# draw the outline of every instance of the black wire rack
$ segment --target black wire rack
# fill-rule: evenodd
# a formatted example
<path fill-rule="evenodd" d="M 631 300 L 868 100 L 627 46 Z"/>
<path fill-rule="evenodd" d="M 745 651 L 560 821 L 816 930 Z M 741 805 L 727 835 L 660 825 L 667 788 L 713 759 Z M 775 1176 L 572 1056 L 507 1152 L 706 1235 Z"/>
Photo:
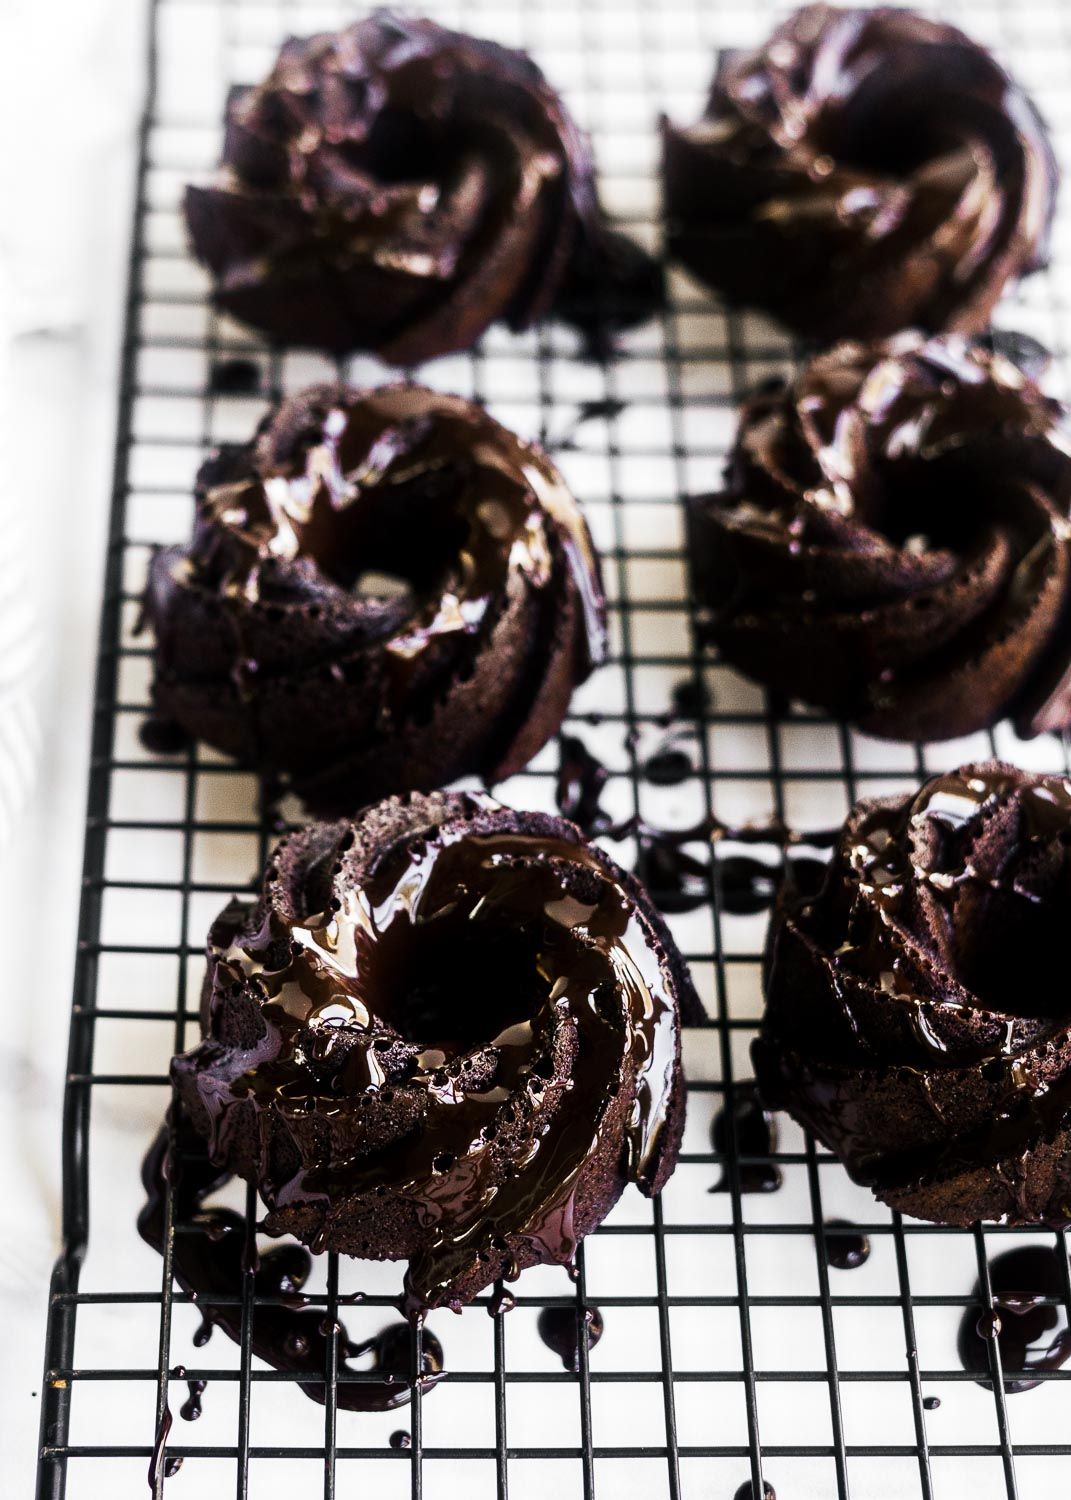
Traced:
<path fill-rule="evenodd" d="M 556 1267 L 524 1273 L 513 1312 L 489 1318 L 487 1297 L 460 1316 L 432 1314 L 449 1371 L 438 1387 L 385 1416 L 338 1410 L 336 1347 L 321 1408 L 251 1355 L 252 1281 L 241 1294 L 243 1341 L 194 1344 L 197 1310 L 136 1233 L 139 1163 L 167 1104 L 167 1060 L 195 1037 L 204 934 L 216 909 L 257 875 L 274 835 L 260 817 L 251 777 L 201 746 L 161 760 L 143 751 L 136 734 L 147 700 L 150 647 L 135 632 L 138 595 L 150 547 L 188 534 L 191 479 L 208 446 L 247 435 L 269 399 L 336 370 L 317 357 L 274 351 L 209 309 L 203 276 L 186 253 L 179 212 L 182 183 L 214 164 L 226 85 L 262 76 L 284 34 L 340 25 L 354 8 L 289 0 L 153 0 L 146 106 L 142 120 L 92 743 L 83 885 L 63 1133 L 63 1244 L 49 1299 L 40 1439 L 39 1497 L 143 1495 L 152 1450 L 172 1413 L 154 1492 L 268 1500 L 276 1494 L 524 1500 L 542 1494 L 716 1500 L 773 1486 L 782 1500 L 1037 1497 L 1071 1492 L 1071 1370 L 1051 1371 L 1030 1394 L 1006 1395 L 995 1340 L 987 1389 L 958 1363 L 955 1330 L 970 1305 L 993 1309 L 988 1263 L 1000 1247 L 1055 1239 L 989 1225 L 961 1233 L 901 1219 L 873 1202 L 810 1137 L 783 1120 L 778 1151 L 756 1158 L 739 1152 L 730 1110 L 726 1152 L 711 1145 L 714 1112 L 751 1073 L 747 1049 L 761 1009 L 757 967 L 766 918 L 723 912 L 712 862 L 707 903 L 668 920 L 691 964 L 710 1019 L 686 1037 L 690 1114 L 678 1171 L 658 1202 L 629 1194 L 580 1252 L 575 1285 Z M 594 361 L 557 325 L 518 337 L 493 329 L 475 352 L 421 370 L 422 380 L 478 398 L 523 435 L 542 436 L 585 505 L 606 563 L 613 659 L 576 697 L 568 726 L 607 766 L 606 810 L 668 828 L 777 815 L 799 830 L 835 825 L 858 795 L 911 788 L 932 771 L 994 752 L 1037 770 L 1069 771 L 1067 749 L 1052 737 L 1020 744 L 1008 729 L 943 747 L 882 745 L 806 711 L 774 705 L 699 648 L 687 589 L 682 498 L 716 483 L 740 396 L 761 378 L 792 368 L 793 348 L 763 319 L 728 313 L 676 273 L 664 315 Z M 762 0 L 574 0 L 426 0 L 421 9 L 448 23 L 530 49 L 594 137 L 606 200 L 625 228 L 657 247 L 656 118 L 662 108 L 685 120 L 697 110 L 717 47 L 757 41 L 785 8 Z M 938 10 L 990 44 L 1031 87 L 1061 147 L 1071 147 L 1071 19 L 1060 0 L 967 0 Z M 1061 219 L 1052 267 L 1001 309 L 1000 322 L 1038 336 L 1055 354 L 1053 388 L 1066 395 L 1071 248 Z M 357 1338 L 383 1322 L 400 1284 L 400 1267 L 359 1264 L 323 1256 L 311 1289 L 332 1322 L 347 1289 L 369 1293 L 345 1318 Z M 535 1334 L 542 1307 L 600 1307 L 606 1334 L 568 1373 Z M 666 710 L 681 681 L 706 694 L 673 730 L 695 770 L 673 789 L 651 785 L 643 766 L 667 735 Z M 871 1238 L 871 1259 L 851 1273 L 831 1268 L 822 1252 L 822 1224 L 850 1218 Z M 552 747 L 499 792 L 516 806 L 552 807 L 557 758 Z M 177 1417 L 186 1379 L 208 1382 L 196 1426 Z M 773 1194 L 743 1192 L 752 1166 L 776 1165 L 784 1184 Z M 355 358 L 338 371 L 360 385 L 384 377 L 374 360 Z M 637 856 L 627 840 L 610 846 L 625 864 Z M 1063 1234 L 1064 1312 L 1071 1314 Z"/>

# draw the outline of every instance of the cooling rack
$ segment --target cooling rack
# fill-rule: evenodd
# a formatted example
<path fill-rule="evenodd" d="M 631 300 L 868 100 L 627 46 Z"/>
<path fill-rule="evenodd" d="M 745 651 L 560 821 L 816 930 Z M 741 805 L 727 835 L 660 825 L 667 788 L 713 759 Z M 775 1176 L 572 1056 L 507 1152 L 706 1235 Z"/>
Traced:
<path fill-rule="evenodd" d="M 199 1313 L 136 1234 L 140 1162 L 167 1105 L 167 1060 L 194 1039 L 204 934 L 218 907 L 253 880 L 275 835 L 261 818 L 250 776 L 202 747 L 156 757 L 140 746 L 151 649 L 136 631 L 137 601 L 150 548 L 188 535 L 191 479 L 207 446 L 246 438 L 270 397 L 337 371 L 316 356 L 276 352 L 208 309 L 204 276 L 187 256 L 178 208 L 183 184 L 215 163 L 226 87 L 263 76 L 283 35 L 339 25 L 351 7 L 280 0 L 155 0 L 139 166 L 93 730 L 82 899 L 64 1121 L 63 1249 L 53 1274 L 46 1337 L 38 1495 L 142 1496 L 154 1446 L 156 1495 L 399 1497 L 534 1500 L 538 1496 L 713 1500 L 774 1490 L 781 1500 L 1038 1497 L 1071 1489 L 1071 1370 L 1054 1370 L 1030 1393 L 1005 1395 L 995 1343 L 986 1388 L 956 1358 L 956 1332 L 968 1308 L 992 1308 L 988 1263 L 1010 1244 L 1054 1244 L 1054 1237 L 988 1226 L 964 1233 L 906 1221 L 875 1204 L 811 1138 L 783 1120 L 777 1149 L 747 1155 L 730 1111 L 714 1144 L 713 1119 L 751 1074 L 747 1048 L 762 1006 L 757 971 L 766 917 L 724 911 L 711 848 L 696 847 L 710 899 L 668 918 L 693 970 L 710 1019 L 685 1037 L 691 1101 L 680 1167 L 657 1203 L 630 1192 L 580 1253 L 575 1285 L 559 1267 L 525 1272 L 511 1313 L 489 1317 L 487 1297 L 460 1316 L 431 1314 L 448 1375 L 392 1414 L 339 1411 L 334 1367 L 325 1371 L 326 1405 L 317 1405 L 250 1354 L 251 1285 L 242 1292 L 243 1341 L 195 1342 Z M 611 662 L 577 694 L 567 729 L 608 767 L 603 803 L 611 816 L 682 830 L 713 812 L 729 823 L 778 815 L 801 831 L 837 824 L 856 795 L 909 789 L 930 772 L 994 751 L 1032 769 L 1067 771 L 1067 749 L 1051 737 L 1020 744 L 1007 729 L 942 747 L 884 745 L 760 693 L 698 649 L 683 560 L 683 496 L 716 483 L 742 393 L 793 364 L 793 348 L 761 318 L 729 314 L 677 273 L 664 315 L 625 337 L 614 356 L 591 360 L 568 330 L 554 325 L 520 337 L 492 329 L 475 352 L 421 369 L 427 383 L 485 400 L 499 420 L 546 443 L 583 500 L 605 561 L 614 642 Z M 625 229 L 658 246 L 655 119 L 662 108 L 685 120 L 698 109 L 717 47 L 758 41 L 784 9 L 765 0 L 424 0 L 422 10 L 450 24 L 529 48 L 594 137 L 606 201 Z M 1047 113 L 1063 161 L 1071 161 L 1071 22 L 1061 1 L 975 0 L 938 9 L 999 51 Z M 1057 223 L 1053 267 L 1000 309 L 999 322 L 1037 336 L 1054 351 L 1053 390 L 1066 395 L 1070 260 L 1066 218 Z M 367 1338 L 389 1317 L 401 1270 L 322 1257 L 310 1289 L 331 1321 L 350 1291 L 368 1296 L 343 1314 L 352 1339 Z M 536 1333 L 544 1307 L 599 1307 L 605 1334 L 568 1372 Z M 498 794 L 516 805 L 552 808 L 559 752 L 552 746 Z M 849 1218 L 870 1238 L 870 1259 L 850 1272 L 826 1263 L 822 1224 Z M 669 735 L 694 768 L 677 786 L 653 785 L 644 768 Z M 360 385 L 385 377 L 374 361 L 357 357 L 339 371 Z M 197 1423 L 181 1419 L 187 1380 L 207 1382 Z M 778 1192 L 748 1192 L 756 1168 L 781 1175 Z M 667 726 L 667 711 L 682 682 L 691 706 Z M 637 857 L 628 839 L 610 847 L 626 865 Z"/>

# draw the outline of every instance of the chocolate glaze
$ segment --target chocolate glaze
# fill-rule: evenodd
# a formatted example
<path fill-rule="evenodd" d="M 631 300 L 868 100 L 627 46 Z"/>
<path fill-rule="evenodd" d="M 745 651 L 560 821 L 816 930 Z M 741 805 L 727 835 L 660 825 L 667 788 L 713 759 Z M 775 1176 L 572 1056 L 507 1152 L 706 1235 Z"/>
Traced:
<path fill-rule="evenodd" d="M 612 1203 L 628 1178 L 654 1193 L 675 1159 L 682 1107 L 675 986 L 687 987 L 669 941 L 634 882 L 562 820 L 510 813 L 483 798 L 438 796 L 385 803 L 354 824 L 315 825 L 284 840 L 269 866 L 258 905 L 231 904 L 212 929 L 203 1010 L 206 1040 L 172 1065 L 174 1083 L 215 1159 L 254 1179 L 269 1207 L 268 1232 L 292 1231 L 315 1248 L 408 1259 L 408 1310 L 461 1301 L 530 1263 L 571 1259 L 583 1226 L 607 1212 L 591 1183 L 602 1181 Z"/>
<path fill-rule="evenodd" d="M 399 1430 L 392 1433 L 389 1440 L 391 1448 L 398 1450 L 407 1450 L 411 1448 L 412 1444 L 412 1439 L 411 1434 L 404 1430 Z"/>
<path fill-rule="evenodd" d="M 957 28 L 894 8 L 848 9 L 812 3 L 788 18 L 760 49 L 721 53 L 703 119 L 691 128 L 663 125 L 665 197 L 670 251 L 731 302 L 761 306 L 797 332 L 822 340 L 883 336 L 906 327 L 974 332 L 984 328 L 1006 282 L 1045 262 L 1058 173 L 1047 131 L 1030 100 L 990 55 Z"/>
<path fill-rule="evenodd" d="M 861 803 L 848 818 L 826 884 L 814 899 L 784 896 L 775 914 L 765 961 L 766 1014 L 753 1053 L 759 1084 L 770 1107 L 787 1108 L 843 1159 L 852 1175 L 894 1208 L 942 1222 L 969 1224 L 980 1218 L 1005 1218 L 1014 1224 L 1071 1220 L 1068 1138 L 1071 1131 L 1071 1017 L 1055 977 L 1064 965 L 1064 916 L 1071 893 L 1071 783 L 988 762 L 933 778 L 912 798 Z"/>
<path fill-rule="evenodd" d="M 939 1409 L 941 1402 L 940 1398 L 934 1395 L 930 1395 L 923 1398 L 922 1403 L 924 1410 L 931 1411 Z"/>
<path fill-rule="evenodd" d="M 752 397 L 744 409 L 723 493 L 691 502 L 692 550 L 696 592 L 710 610 L 705 631 L 727 661 L 776 692 L 814 704 L 881 737 L 931 740 L 963 736 L 1011 715 L 1021 736 L 1071 724 L 1071 442 L 1064 411 L 1006 358 L 958 338 L 928 339 L 913 333 L 871 345 L 843 344 L 810 360 L 795 379 Z"/>
<path fill-rule="evenodd" d="M 752 1481 L 746 1480 L 737 1490 L 734 1495 L 734 1500 L 754 1500 L 755 1492 Z M 772 1484 L 764 1480 L 762 1491 L 763 1500 L 776 1500 L 776 1493 Z"/>
<path fill-rule="evenodd" d="M 689 778 L 694 772 L 693 761 L 686 751 L 669 741 L 654 752 L 645 763 L 643 769 L 644 776 L 651 784 L 663 787 L 677 786 Z"/>
<path fill-rule="evenodd" d="M 822 1243 L 827 1263 L 833 1268 L 847 1270 L 858 1268 L 869 1259 L 871 1248 L 869 1238 L 855 1225 L 846 1220 L 835 1219 L 827 1221 L 823 1226 Z"/>
<path fill-rule="evenodd" d="M 143 720 L 138 729 L 139 740 L 145 749 L 154 754 L 163 755 L 176 755 L 187 749 L 191 742 L 188 733 L 176 722 L 153 716 Z"/>
<path fill-rule="evenodd" d="M 563 816 L 575 823 L 589 837 L 609 830 L 612 821 L 600 805 L 601 794 L 608 778 L 608 770 L 576 736 L 562 734 L 559 739 L 559 767 L 556 785 L 556 804 Z"/>
<path fill-rule="evenodd" d="M 676 719 L 689 719 L 702 718 L 710 706 L 710 698 L 705 684 L 701 678 L 688 677 L 676 682 L 671 691 L 671 706 L 669 714 L 664 716 L 666 723 Z"/>
<path fill-rule="evenodd" d="M 168 1436 L 173 1424 L 173 1416 L 169 1407 L 165 1407 L 162 1417 L 157 1429 L 147 1472 L 147 1480 L 150 1490 L 156 1492 L 162 1471 L 164 1478 L 173 1476 L 181 1465 L 181 1461 L 170 1458 L 165 1461 L 164 1452 Z"/>
<path fill-rule="evenodd" d="M 778 1128 L 773 1116 L 765 1109 L 753 1082 L 732 1086 L 732 1120 L 727 1105 L 723 1105 L 715 1115 L 711 1129 L 711 1140 L 714 1151 L 725 1157 L 762 1157 L 776 1154 L 778 1147 Z M 778 1191 L 784 1179 L 780 1168 L 773 1162 L 741 1162 L 738 1167 L 739 1190 L 743 1193 Z M 730 1191 L 732 1186 L 731 1175 L 727 1171 L 709 1191 L 715 1192 Z"/>
<path fill-rule="evenodd" d="M 400 384 L 369 393 L 338 386 L 314 387 L 281 403 L 265 418 L 251 444 L 215 453 L 200 470 L 195 528 L 189 547 L 161 549 L 152 560 L 144 610 L 157 635 L 154 699 L 159 715 L 254 765 L 266 779 L 285 773 L 311 807 L 348 812 L 387 791 L 436 786 L 469 772 L 495 780 L 521 768 L 559 726 L 572 688 L 606 658 L 606 620 L 598 560 L 579 508 L 546 456 L 502 427 L 471 402 Z"/>
<path fill-rule="evenodd" d="M 577 449 L 577 437 L 582 427 L 589 422 L 595 420 L 611 421 L 627 410 L 627 402 L 614 398 L 601 398 L 582 402 L 578 405 L 575 416 L 565 430 L 558 437 L 552 437 L 545 428 L 541 429 L 541 442 L 555 453 Z"/>
<path fill-rule="evenodd" d="M 213 394 L 252 395 L 259 392 L 261 381 L 261 368 L 255 360 L 238 357 L 213 360 L 209 377 L 209 389 Z"/>
<path fill-rule="evenodd" d="M 175 1281 L 198 1302 L 206 1325 L 218 1326 L 237 1343 L 242 1339 L 242 1285 L 251 1277 L 254 1296 L 271 1301 L 257 1305 L 252 1322 L 251 1351 L 274 1368 L 311 1377 L 299 1383 L 306 1395 L 323 1404 L 325 1397 L 323 1379 L 332 1339 L 337 1335 L 340 1354 L 338 1368 L 343 1374 L 354 1373 L 346 1359 L 377 1346 L 376 1339 L 355 1347 L 341 1324 L 328 1325 L 321 1310 L 305 1305 L 300 1292 L 312 1267 L 308 1250 L 292 1243 L 255 1255 L 254 1227 L 243 1215 L 221 1207 L 205 1208 L 206 1200 L 230 1181 L 230 1175 L 212 1164 L 183 1114 L 173 1109 L 168 1125 L 160 1131 L 144 1161 L 142 1176 L 148 1199 L 138 1218 L 139 1233 L 162 1255 L 166 1236 L 166 1196 L 170 1187 L 174 1227 L 172 1268 Z M 336 1389 L 337 1405 L 348 1410 L 387 1410 L 409 1401 L 412 1387 L 411 1360 L 401 1358 L 396 1334 L 392 1332 L 385 1355 L 379 1355 L 373 1368 L 384 1371 L 383 1382 L 341 1380 Z M 435 1383 L 442 1369 L 442 1349 L 432 1335 L 424 1331 L 424 1371 L 419 1380 L 423 1390 Z M 200 1415 L 201 1381 L 189 1381 L 190 1398 L 180 1413 L 189 1421 Z M 152 1487 L 172 1419 L 168 1410 L 150 1469 L 149 1482 Z"/>
<path fill-rule="evenodd" d="M 203 1413 L 202 1398 L 207 1382 L 203 1379 L 187 1379 L 188 1397 L 179 1410 L 183 1420 L 190 1421 L 198 1420 Z"/>
<path fill-rule="evenodd" d="M 995 1314 L 979 1313 L 976 1306 L 967 1308 L 959 1329 L 958 1352 L 964 1368 L 977 1376 L 978 1383 L 990 1389 L 988 1340 L 995 1337 L 999 1349 L 1006 1393 L 1022 1393 L 1040 1384 L 1045 1373 L 1061 1369 L 1071 1358 L 1071 1333 L 1068 1322 L 1065 1281 L 1060 1253 L 1047 1245 L 1018 1246 L 995 1257 L 989 1268 Z M 981 1287 L 976 1285 L 973 1296 L 981 1297 Z"/>
<path fill-rule="evenodd" d="M 607 226 L 598 203 L 590 146 L 541 72 L 526 54 L 445 29 L 433 22 L 379 10 L 336 33 L 286 40 L 269 77 L 257 87 L 235 88 L 228 99 L 222 160 L 215 181 L 187 188 L 185 210 L 194 250 L 214 276 L 216 305 L 283 342 L 332 350 L 371 349 L 389 363 L 407 366 L 470 346 L 493 320 L 520 331 L 553 309 L 600 337 L 652 313 L 663 282 L 656 262 Z"/>
<path fill-rule="evenodd" d="M 544 1344 L 560 1358 L 565 1369 L 574 1373 L 580 1369 L 580 1328 L 584 1326 L 588 1351 L 599 1342 L 604 1331 L 604 1320 L 602 1312 L 596 1305 L 582 1307 L 570 1306 L 547 1306 L 540 1310 L 536 1327 Z"/>

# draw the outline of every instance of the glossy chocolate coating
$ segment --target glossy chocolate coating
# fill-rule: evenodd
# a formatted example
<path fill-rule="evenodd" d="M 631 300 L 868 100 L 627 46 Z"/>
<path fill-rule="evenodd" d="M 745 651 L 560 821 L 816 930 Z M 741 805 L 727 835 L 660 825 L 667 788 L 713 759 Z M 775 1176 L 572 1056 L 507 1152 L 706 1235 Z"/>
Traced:
<path fill-rule="evenodd" d="M 377 11 L 337 33 L 288 39 L 264 83 L 231 91 L 221 163 L 214 182 L 186 189 L 185 212 L 194 250 L 213 275 L 218 306 L 281 342 L 335 351 L 371 350 L 390 363 L 408 366 L 471 345 L 493 320 L 521 330 L 555 307 L 599 331 L 648 315 L 660 290 L 660 272 L 642 250 L 608 228 L 598 205 L 590 147 L 539 70 L 525 54 L 445 29 L 431 21 Z"/>
<path fill-rule="evenodd" d="M 285 773 L 315 812 L 349 812 L 390 791 L 434 787 L 473 771 L 492 781 L 521 768 L 559 726 L 573 689 L 606 655 L 606 624 L 598 561 L 579 508 L 546 456 L 461 399 L 401 384 L 370 393 L 334 386 L 315 387 L 278 405 L 247 446 L 222 450 L 207 461 L 198 479 L 198 509 L 191 544 L 158 552 L 151 567 L 145 612 L 157 635 L 155 701 L 159 714 L 268 775 Z"/>
<path fill-rule="evenodd" d="M 817 3 L 794 13 L 759 50 L 722 53 L 703 119 L 691 127 L 663 126 L 665 195 L 671 253 L 731 302 L 760 306 L 800 333 L 820 339 L 881 337 L 907 327 L 974 332 L 983 330 L 1006 282 L 1044 262 L 1058 174 L 1046 129 L 1029 99 L 987 52 L 954 27 L 897 9 L 844 9 Z"/>
<path fill-rule="evenodd" d="M 899 739 L 942 739 L 965 735 L 1011 714 L 1024 735 L 1071 723 L 1071 460 L 1064 411 L 1004 357 L 960 339 L 904 334 L 874 345 L 843 344 L 812 360 L 789 385 L 778 383 L 756 394 L 744 409 L 723 493 L 693 501 L 693 560 L 697 589 L 710 608 L 710 635 L 730 663 L 777 691 L 822 707 L 876 735 Z"/>
<path fill-rule="evenodd" d="M 581 1237 L 603 1217 L 629 1179 L 649 1194 L 658 1191 L 675 1162 L 683 1120 L 677 1001 L 692 990 L 669 935 L 635 882 L 561 819 L 511 813 L 482 798 L 439 795 L 389 801 L 351 823 L 313 825 L 283 841 L 271 859 L 257 903 L 232 903 L 212 929 L 202 1011 L 204 1041 L 171 1067 L 177 1093 L 215 1162 L 255 1181 L 268 1207 L 267 1231 L 293 1233 L 315 1249 L 410 1261 L 406 1281 L 411 1308 L 463 1303 L 496 1280 L 537 1262 L 569 1262 Z"/>
<path fill-rule="evenodd" d="M 1071 895 L 1071 782 L 988 762 L 936 777 L 910 798 L 860 803 L 847 820 L 825 886 L 812 900 L 783 896 L 775 913 L 765 960 L 766 1014 L 752 1054 L 766 1105 L 787 1109 L 838 1154 L 853 1176 L 893 1208 L 942 1223 L 965 1224 L 989 1218 L 1018 1223 L 1071 1221 L 1071 1013 L 1066 994 L 1066 916 Z"/>

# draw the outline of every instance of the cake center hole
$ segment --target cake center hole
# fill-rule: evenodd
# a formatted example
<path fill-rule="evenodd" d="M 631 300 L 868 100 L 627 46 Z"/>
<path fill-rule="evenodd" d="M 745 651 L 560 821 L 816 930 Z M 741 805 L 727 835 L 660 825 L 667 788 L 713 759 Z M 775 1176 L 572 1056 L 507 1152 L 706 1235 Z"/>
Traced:
<path fill-rule="evenodd" d="M 532 1018 L 546 1002 L 550 984 L 540 971 L 540 934 L 530 928 L 478 922 L 456 910 L 412 927 L 404 924 L 390 956 L 389 973 L 382 976 L 378 1004 L 385 1017 L 408 1041 L 454 1053 L 491 1043 L 507 1029 Z"/>
<path fill-rule="evenodd" d="M 312 558 L 326 578 L 361 597 L 400 601 L 412 595 L 423 596 L 439 593 L 447 576 L 455 569 L 468 533 L 468 525 L 457 504 L 464 481 L 459 471 L 447 468 L 424 473 L 408 483 L 369 487 L 348 504 L 338 508 L 319 499 L 301 533 L 301 554 Z"/>

